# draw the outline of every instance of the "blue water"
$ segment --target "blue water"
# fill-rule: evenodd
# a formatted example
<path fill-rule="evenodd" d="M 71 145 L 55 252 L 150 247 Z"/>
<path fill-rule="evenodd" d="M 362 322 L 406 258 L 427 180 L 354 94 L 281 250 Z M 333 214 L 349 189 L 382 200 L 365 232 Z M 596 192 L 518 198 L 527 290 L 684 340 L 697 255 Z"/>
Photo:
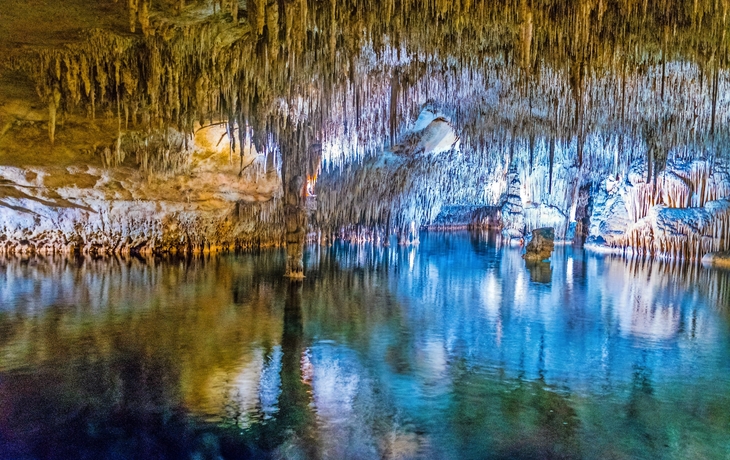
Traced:
<path fill-rule="evenodd" d="M 0 458 L 730 458 L 730 273 L 696 266 L 632 261 L 588 254 L 579 249 L 557 247 L 551 262 L 526 266 L 517 248 L 503 247 L 487 234 L 423 233 L 416 247 L 335 246 L 310 248 L 306 255 L 306 280 L 298 284 L 283 279 L 284 258 L 281 252 L 184 259 L 0 259 Z"/>

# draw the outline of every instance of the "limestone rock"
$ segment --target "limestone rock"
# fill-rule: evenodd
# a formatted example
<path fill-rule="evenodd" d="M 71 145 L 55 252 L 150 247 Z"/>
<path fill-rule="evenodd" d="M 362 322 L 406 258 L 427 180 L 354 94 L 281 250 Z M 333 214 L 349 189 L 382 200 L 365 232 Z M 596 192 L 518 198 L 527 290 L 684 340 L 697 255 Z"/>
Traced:
<path fill-rule="evenodd" d="M 707 159 L 697 158 L 690 160 L 673 159 L 667 162 L 666 169 L 656 175 L 656 181 L 646 182 L 646 165 L 642 162 L 635 162 L 626 178 L 618 180 L 608 179 L 604 180 L 593 204 L 587 249 L 603 252 L 607 251 L 677 260 L 700 260 L 705 253 L 727 250 L 730 216 L 730 176 L 727 171 L 726 159 L 718 158 L 712 162 Z"/>
<path fill-rule="evenodd" d="M 550 258 L 554 247 L 554 229 L 550 227 L 546 227 L 544 228 L 539 228 L 532 231 L 532 238 L 526 247 L 526 251 L 522 258 L 528 261 L 542 261 Z"/>
<path fill-rule="evenodd" d="M 511 240 L 519 240 L 524 236 L 525 226 L 524 210 L 520 192 L 521 183 L 518 175 L 515 169 L 512 169 L 508 176 L 508 188 L 503 202 L 501 211 L 503 228 L 502 235 Z"/>
<path fill-rule="evenodd" d="M 252 166 L 242 171 L 239 162 L 231 163 L 227 145 L 216 147 L 224 128 L 198 129 L 196 137 L 187 141 L 190 147 L 184 174 L 159 175 L 152 170 L 145 172 L 135 163 L 131 155 L 124 164 L 113 167 L 104 167 L 100 158 L 90 154 L 71 157 L 64 166 L 58 164 L 18 166 L 0 165 L 0 254 L 45 254 L 73 252 L 87 254 L 192 252 L 214 251 L 279 244 L 283 239 L 279 201 L 281 185 L 277 171 L 266 169 L 265 159 L 254 151 L 244 151 L 245 164 Z M 78 133 L 80 129 L 66 127 L 66 131 Z M 58 157 L 51 157 L 58 163 Z"/>
<path fill-rule="evenodd" d="M 726 268 L 730 268 L 730 251 L 722 251 L 718 252 L 707 253 L 703 256 L 702 261 L 703 265 L 713 266 L 718 267 Z"/>

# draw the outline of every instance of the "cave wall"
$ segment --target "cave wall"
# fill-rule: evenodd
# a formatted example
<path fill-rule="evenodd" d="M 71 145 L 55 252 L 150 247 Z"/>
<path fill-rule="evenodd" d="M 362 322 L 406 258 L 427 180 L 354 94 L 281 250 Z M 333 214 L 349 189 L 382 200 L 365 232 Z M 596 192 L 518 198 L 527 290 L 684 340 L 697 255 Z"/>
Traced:
<path fill-rule="evenodd" d="M 215 143 L 226 131 L 218 126 L 198 129 L 197 135 L 190 138 L 184 151 L 186 162 L 176 174 L 165 174 L 131 152 L 124 154 L 126 162 L 110 168 L 103 157 L 90 152 L 80 158 L 69 158 L 66 162 L 10 165 L 0 166 L 0 253 L 30 254 L 73 253 L 95 254 L 130 253 L 191 253 L 238 249 L 281 244 L 280 215 L 281 180 L 275 168 L 268 167 L 263 156 L 251 150 L 244 153 L 246 168 L 241 172 L 239 162 L 233 162 L 228 144 Z"/>
<path fill-rule="evenodd" d="M 708 178 L 727 160 L 728 118 L 727 1 L 632 1 L 518 2 L 448 1 L 322 2 L 311 0 L 276 2 L 199 1 L 157 2 L 138 0 L 122 8 L 101 2 L 96 8 L 78 8 L 81 34 L 60 33 L 46 44 L 36 35 L 17 48 L 3 42 L 2 79 L 22 80 L 37 93 L 0 100 L 0 164 L 6 165 L 3 208 L 5 246 L 29 246 L 20 242 L 76 241 L 82 233 L 83 247 L 169 248 L 177 240 L 182 247 L 246 246 L 246 241 L 281 243 L 282 206 L 272 184 L 288 158 L 295 158 L 310 185 L 316 183 L 316 200 L 310 200 L 312 232 L 329 235 L 350 231 L 414 233 L 414 229 L 437 222 L 441 209 L 465 206 L 477 209 L 498 209 L 505 235 L 518 240 L 536 226 L 552 225 L 561 239 L 584 232 L 605 247 L 666 248 L 649 253 L 674 254 L 663 241 L 668 230 L 647 221 L 666 222 L 678 212 L 654 210 L 654 206 L 706 208 L 707 203 L 727 198 L 724 186 L 714 187 L 718 195 L 698 202 L 664 194 L 662 185 L 686 160 L 709 164 Z M 604 235 L 586 213 L 606 214 L 611 178 L 632 196 L 624 204 L 639 200 L 641 209 L 621 236 Z M 227 164 L 196 169 L 193 135 L 208 124 L 224 129 L 219 141 L 228 144 Z M 81 172 L 98 178 L 91 187 L 45 186 L 48 166 L 73 177 Z M 694 247 L 727 249 L 725 230 L 714 225 L 671 233 L 686 240 L 696 233 L 715 233 L 713 243 L 687 243 Z M 250 152 L 256 151 L 268 192 L 254 192 L 262 175 L 241 174 Z M 133 193 L 131 201 L 107 191 L 115 181 Z M 117 19 L 87 26 L 99 8 Z M 15 41 L 25 22 L 19 20 L 6 26 Z M 179 185 L 164 192 L 148 192 L 154 182 Z M 445 132 L 457 139 L 448 149 L 438 146 Z M 184 199 L 186 189 L 201 190 L 192 204 Z M 27 17 L 22 6 L 13 6 L 11 18 Z M 639 168 L 652 192 L 633 178 Z M 136 215 L 131 229 L 115 222 Z M 423 107 L 434 116 L 425 125 Z M 247 202 L 266 202 L 251 211 Z M 69 225 L 43 224 L 58 218 Z M 47 152 L 42 160 L 29 151 Z M 113 179 L 123 173 L 132 180 Z"/>

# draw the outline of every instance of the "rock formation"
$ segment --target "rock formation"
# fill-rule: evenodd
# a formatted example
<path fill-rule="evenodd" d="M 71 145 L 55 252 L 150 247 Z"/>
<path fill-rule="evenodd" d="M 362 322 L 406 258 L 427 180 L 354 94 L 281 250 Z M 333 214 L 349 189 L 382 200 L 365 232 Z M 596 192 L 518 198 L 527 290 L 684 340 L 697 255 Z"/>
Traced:
<path fill-rule="evenodd" d="M 725 202 L 730 196 L 727 176 L 730 102 L 728 87 L 727 4 L 725 0 L 525 2 L 428 0 L 239 2 L 235 0 L 99 2 L 72 1 L 33 9 L 20 2 L 4 4 L 0 37 L 0 185 L 1 239 L 5 251 L 72 248 L 86 251 L 157 250 L 287 243 L 298 261 L 306 234 L 352 236 L 397 233 L 410 242 L 418 228 L 437 222 L 442 209 L 493 209 L 506 236 L 518 240 L 540 226 L 554 227 L 556 238 L 566 240 L 589 229 L 590 247 L 658 257 L 698 259 L 708 251 L 728 250 L 729 241 Z M 196 148 L 196 133 L 213 125 L 221 130 L 213 150 Z M 217 173 L 196 163 L 208 151 L 226 160 Z M 86 183 L 46 181 L 58 174 L 71 176 L 90 175 Z M 318 195 L 307 212 L 306 193 Z"/>
<path fill-rule="evenodd" d="M 539 228 L 532 231 L 532 237 L 526 246 L 523 258 L 527 261 L 545 261 L 551 257 L 554 246 L 555 233 L 553 228 L 548 227 L 544 228 Z"/>
<path fill-rule="evenodd" d="M 594 201 L 594 207 L 587 246 L 600 251 L 625 252 L 636 255 L 648 255 L 660 258 L 700 260 L 705 253 L 723 250 L 730 240 L 730 202 L 725 197 L 730 196 L 730 181 L 725 158 L 715 159 L 712 167 L 709 160 L 688 158 L 669 161 L 662 172 L 655 175 L 653 181 L 647 182 L 645 163 L 641 162 L 634 165 L 627 177 L 617 181 L 610 178 L 603 182 Z"/>
<path fill-rule="evenodd" d="M 723 251 L 719 252 L 715 252 L 707 253 L 702 259 L 702 263 L 706 265 L 715 266 L 725 268 L 730 268 L 730 251 Z"/>

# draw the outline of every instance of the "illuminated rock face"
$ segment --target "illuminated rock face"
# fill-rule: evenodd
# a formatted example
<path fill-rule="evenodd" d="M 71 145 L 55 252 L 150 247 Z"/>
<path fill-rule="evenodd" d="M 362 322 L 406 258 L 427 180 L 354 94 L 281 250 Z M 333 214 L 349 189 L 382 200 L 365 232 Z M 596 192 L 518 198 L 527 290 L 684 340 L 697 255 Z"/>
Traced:
<path fill-rule="evenodd" d="M 701 259 L 704 254 L 726 248 L 730 237 L 730 202 L 727 198 L 730 194 L 730 179 L 724 159 L 716 159 L 713 166 L 706 160 L 669 161 L 665 169 L 656 175 L 653 181 L 646 183 L 646 169 L 642 162 L 635 165 L 628 176 L 617 181 L 610 179 L 604 181 L 594 201 L 587 246 L 592 249 L 672 259 Z"/>
<path fill-rule="evenodd" d="M 266 172 L 262 158 L 253 152 L 245 153 L 251 167 L 239 175 L 239 164 L 229 164 L 228 149 L 218 150 L 206 138 L 216 134 L 202 130 L 190 143 L 189 163 L 182 174 L 166 177 L 127 166 L 108 168 L 97 165 L 0 166 L 0 253 L 34 253 L 75 252 L 95 254 L 128 253 L 196 252 L 248 247 L 280 242 L 281 230 L 275 225 L 262 225 L 262 221 L 281 222 L 277 205 L 281 190 L 280 180 L 275 170 Z"/>
<path fill-rule="evenodd" d="M 543 261 L 549 259 L 554 248 L 554 229 L 549 227 L 544 228 L 539 228 L 532 231 L 532 237 L 525 249 L 525 253 L 522 257 L 527 261 Z"/>
<path fill-rule="evenodd" d="M 248 152 L 261 152 L 260 169 L 283 176 L 280 166 L 293 157 L 310 190 L 316 181 L 316 204 L 296 234 L 346 235 L 398 233 L 410 240 L 419 226 L 434 224 L 443 208 L 500 209 L 487 219 L 515 242 L 541 226 L 552 226 L 559 241 L 590 232 L 592 248 L 620 248 L 655 256 L 695 258 L 710 250 L 729 249 L 722 200 L 730 196 L 722 168 L 728 152 L 730 104 L 727 73 L 727 2 L 684 0 L 676 2 L 530 2 L 444 1 L 239 2 L 235 1 L 162 2 L 138 1 L 66 9 L 72 12 L 42 30 L 32 24 L 50 15 L 19 4 L 6 5 L 0 36 L 16 37 L 0 46 L 0 163 L 43 175 L 43 166 L 131 175 L 116 197 L 97 181 L 93 186 L 32 189 L 14 179 L 5 190 L 3 213 L 5 245 L 20 248 L 20 242 L 83 241 L 83 246 L 144 249 L 284 243 L 284 208 L 280 199 L 292 186 L 267 175 L 263 192 L 247 177 Z M 212 143 L 229 145 L 228 166 L 196 176 L 195 153 L 186 144 L 201 126 L 218 125 L 221 136 Z M 180 185 L 178 190 L 145 194 L 130 191 L 150 189 L 150 175 Z M 120 229 L 95 216 L 102 211 L 112 216 L 139 215 L 129 229 Z M 5 88 L 7 78 L 26 84 L 18 98 Z M 27 213 L 38 203 L 18 191 L 46 201 L 50 212 Z M 54 203 L 55 188 L 73 207 Z M 48 153 L 42 165 L 28 151 Z M 28 48 L 15 46 L 25 32 Z M 295 213 L 302 223 L 303 199 Z M 467 225 L 485 221 L 477 215 Z"/>

